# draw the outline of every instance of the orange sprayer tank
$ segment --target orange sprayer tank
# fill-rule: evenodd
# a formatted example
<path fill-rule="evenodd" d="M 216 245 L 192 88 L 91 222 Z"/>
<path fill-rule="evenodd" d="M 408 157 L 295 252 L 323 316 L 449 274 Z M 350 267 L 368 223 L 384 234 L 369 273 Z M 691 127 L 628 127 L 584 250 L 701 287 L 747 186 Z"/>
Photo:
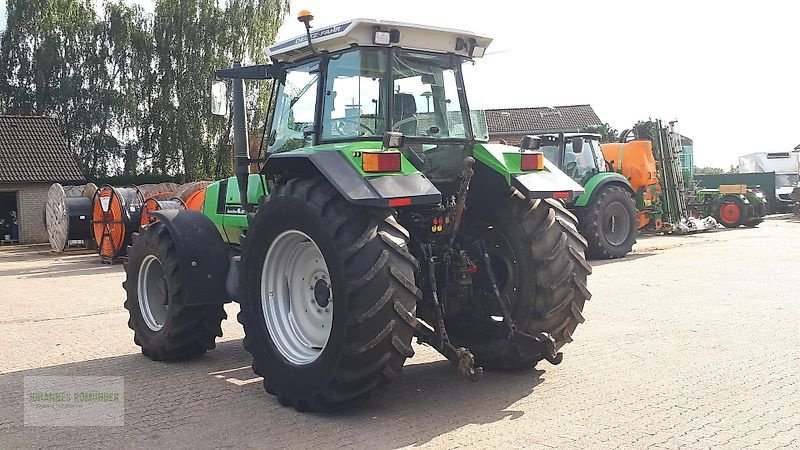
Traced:
<path fill-rule="evenodd" d="M 651 141 L 647 140 L 637 140 L 625 143 L 614 143 L 602 144 L 601 147 L 605 160 L 612 164 L 613 170 L 620 173 L 629 180 L 634 190 L 637 191 L 647 186 L 653 185 L 658 183 L 656 162 L 653 155 Z"/>

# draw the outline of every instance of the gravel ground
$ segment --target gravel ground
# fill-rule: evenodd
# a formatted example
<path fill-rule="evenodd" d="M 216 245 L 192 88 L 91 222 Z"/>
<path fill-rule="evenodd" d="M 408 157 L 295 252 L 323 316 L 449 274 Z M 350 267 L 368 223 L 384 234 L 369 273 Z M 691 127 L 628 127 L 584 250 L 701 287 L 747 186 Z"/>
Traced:
<path fill-rule="evenodd" d="M 800 222 L 788 216 L 774 216 L 755 229 L 724 230 L 689 236 L 642 237 L 631 256 L 614 262 L 596 262 L 589 283 L 594 296 L 583 311 L 587 322 L 579 327 L 559 367 L 543 363 L 530 371 L 508 374 L 488 373 L 480 383 L 465 382 L 436 352 L 420 346 L 401 378 L 363 406 L 333 415 L 303 414 L 279 405 L 250 370 L 248 354 L 241 347 L 242 330 L 235 319 L 225 321 L 217 349 L 195 361 L 157 364 L 143 357 L 133 343 L 122 301 L 123 266 L 102 265 L 96 256 L 82 251 L 51 257 L 44 247 L 0 247 L 0 422 L 0 447 L 266 447 L 319 448 L 342 447 L 394 448 L 404 446 L 566 448 L 725 447 L 800 448 L 800 304 L 797 293 L 800 282 Z M 124 426 L 113 427 L 24 427 L 23 380 L 34 375 L 124 376 Z M 227 305 L 228 316 L 234 319 L 238 306 Z"/>

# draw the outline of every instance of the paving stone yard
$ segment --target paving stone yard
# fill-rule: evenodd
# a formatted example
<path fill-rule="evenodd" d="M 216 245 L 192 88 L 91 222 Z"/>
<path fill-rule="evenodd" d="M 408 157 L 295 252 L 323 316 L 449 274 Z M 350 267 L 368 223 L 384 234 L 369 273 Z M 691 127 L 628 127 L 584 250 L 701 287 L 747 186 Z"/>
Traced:
<path fill-rule="evenodd" d="M 392 448 L 408 446 L 491 448 L 800 448 L 800 222 L 786 215 L 774 216 L 755 229 L 723 230 L 699 235 L 640 238 L 635 253 L 622 261 L 596 262 L 588 284 L 594 295 L 583 312 L 587 322 L 579 327 L 561 365 L 539 364 L 536 369 L 510 374 L 488 373 L 478 384 L 465 381 L 435 352 L 419 345 L 399 380 L 360 408 L 330 415 L 304 414 L 280 406 L 251 371 L 249 355 L 241 347 L 242 330 L 235 320 L 237 305 L 228 305 L 223 337 L 214 351 L 195 361 L 157 364 L 143 357 L 133 343 L 122 301 L 123 266 L 102 265 L 95 255 L 79 251 L 51 257 L 44 247 L 0 247 L 0 436 L 0 448 L 126 447 L 149 448 L 285 448 Z M 26 376 L 124 376 L 124 426 L 112 427 L 40 427 L 24 425 L 23 384 Z"/>

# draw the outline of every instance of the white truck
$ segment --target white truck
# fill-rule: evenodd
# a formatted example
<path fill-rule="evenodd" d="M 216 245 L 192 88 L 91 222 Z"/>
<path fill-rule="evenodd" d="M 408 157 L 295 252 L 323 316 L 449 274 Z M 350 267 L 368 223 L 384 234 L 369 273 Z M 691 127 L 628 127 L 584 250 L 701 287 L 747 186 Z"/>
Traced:
<path fill-rule="evenodd" d="M 791 195 L 794 188 L 798 185 L 798 181 L 800 177 L 800 151 L 796 150 L 791 152 L 759 152 L 746 155 L 739 157 L 739 173 L 756 173 L 775 172 L 775 192 L 776 198 L 779 202 L 782 210 L 789 210 L 792 205 Z"/>

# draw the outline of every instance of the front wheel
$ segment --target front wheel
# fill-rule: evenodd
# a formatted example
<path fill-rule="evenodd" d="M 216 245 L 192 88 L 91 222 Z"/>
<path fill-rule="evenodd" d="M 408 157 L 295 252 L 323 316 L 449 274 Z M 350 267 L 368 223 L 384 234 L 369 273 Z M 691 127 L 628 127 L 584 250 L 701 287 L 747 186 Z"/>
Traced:
<path fill-rule="evenodd" d="M 326 411 L 344 408 L 365 399 L 374 391 L 399 374 L 406 358 L 413 355 L 411 343 L 416 305 L 421 293 L 414 284 L 415 258 L 407 251 L 408 233 L 395 220 L 392 210 L 360 207 L 349 204 L 326 179 L 294 179 L 276 186 L 254 217 L 243 245 L 242 297 L 239 318 L 245 329 L 244 347 L 252 354 L 254 371 L 265 378 L 263 387 L 284 405 L 303 411 Z"/>

